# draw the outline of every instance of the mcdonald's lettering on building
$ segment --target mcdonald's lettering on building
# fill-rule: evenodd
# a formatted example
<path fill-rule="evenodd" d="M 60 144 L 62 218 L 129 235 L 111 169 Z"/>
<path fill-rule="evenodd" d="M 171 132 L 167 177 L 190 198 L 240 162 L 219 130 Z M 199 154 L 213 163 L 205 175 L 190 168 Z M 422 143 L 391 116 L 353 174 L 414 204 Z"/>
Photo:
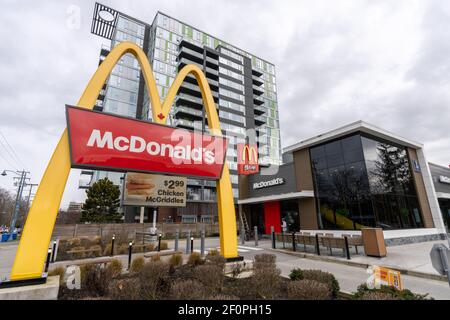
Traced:
<path fill-rule="evenodd" d="M 256 145 L 242 144 L 238 144 L 237 148 L 238 154 L 238 173 L 244 175 L 254 174 L 259 172 L 259 167 L 258 150 Z"/>

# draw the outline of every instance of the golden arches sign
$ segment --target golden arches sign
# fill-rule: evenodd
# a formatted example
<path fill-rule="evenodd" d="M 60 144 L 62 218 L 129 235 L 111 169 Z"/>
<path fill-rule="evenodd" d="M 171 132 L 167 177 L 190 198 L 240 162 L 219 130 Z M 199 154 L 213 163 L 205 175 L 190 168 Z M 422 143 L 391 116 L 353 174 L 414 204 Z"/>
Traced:
<path fill-rule="evenodd" d="M 36 194 L 25 225 L 11 273 L 11 281 L 27 280 L 42 277 L 43 270 L 48 248 L 62 197 L 71 167 L 68 133 L 65 129 L 45 171 Z M 194 75 L 199 85 L 207 113 L 209 129 L 212 134 L 222 136 L 218 115 L 208 82 L 201 69 L 194 65 L 187 65 L 179 73 L 175 79 L 163 104 L 161 103 L 156 84 L 150 64 L 144 51 L 136 45 L 130 42 L 123 42 L 113 49 L 99 67 L 89 82 L 78 103 L 79 107 L 92 109 L 105 82 L 114 67 L 122 56 L 128 53 L 133 55 L 140 64 L 150 97 L 152 108 L 153 121 L 160 124 L 165 124 L 176 95 L 186 76 L 190 73 Z M 234 258 L 238 257 L 237 248 L 237 235 L 233 195 L 228 166 L 225 162 L 221 178 L 217 182 L 217 188 L 221 254 L 226 258 Z"/>

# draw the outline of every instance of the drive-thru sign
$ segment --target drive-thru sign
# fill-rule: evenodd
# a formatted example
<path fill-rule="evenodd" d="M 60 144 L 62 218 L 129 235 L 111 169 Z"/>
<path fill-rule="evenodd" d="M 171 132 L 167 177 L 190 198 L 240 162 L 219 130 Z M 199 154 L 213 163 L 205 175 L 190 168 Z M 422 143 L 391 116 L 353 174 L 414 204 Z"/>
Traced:
<path fill-rule="evenodd" d="M 201 144 L 201 160 L 198 156 L 199 149 L 193 156 L 192 148 L 188 151 L 188 144 L 184 144 L 186 159 L 188 152 L 190 160 L 206 162 L 201 164 L 182 164 L 170 168 L 161 166 L 148 169 L 143 162 L 151 161 L 148 156 L 158 157 L 155 144 L 150 142 L 157 142 L 162 149 L 163 140 L 159 140 L 149 126 L 147 137 L 141 129 L 137 135 L 130 129 L 128 133 L 111 131 L 109 127 L 96 128 L 91 124 L 86 132 L 89 136 L 85 146 L 81 146 L 84 150 L 75 150 L 81 141 L 72 141 L 72 156 L 71 158 L 68 131 L 64 131 L 42 178 L 26 221 L 10 277 L 12 281 L 25 281 L 43 278 L 44 265 L 56 218 L 69 174 L 72 166 L 102 167 L 101 153 L 96 153 L 100 148 L 109 154 L 103 161 L 105 168 L 119 170 L 123 164 L 123 171 L 162 171 L 179 175 L 205 176 L 217 180 L 217 198 L 219 218 L 220 241 L 221 255 L 228 259 L 238 259 L 236 218 L 229 170 L 226 163 L 216 166 L 214 162 L 225 154 L 211 154 L 209 144 Z M 161 125 L 165 124 L 176 95 L 184 79 L 191 73 L 196 79 L 201 91 L 207 117 L 210 134 L 219 137 L 223 136 L 216 108 L 207 79 L 200 68 L 194 65 L 186 65 L 176 77 L 163 103 L 161 102 L 151 67 L 145 52 L 136 44 L 129 42 L 122 42 L 112 50 L 99 66 L 77 104 L 81 108 L 92 110 L 106 80 L 117 63 L 125 54 L 132 54 L 140 64 L 149 95 L 153 122 Z M 120 162 L 117 154 L 131 154 L 133 150 L 141 150 L 143 146 L 138 145 L 138 141 L 146 144 L 144 151 L 135 153 L 136 158 Z M 84 157 L 76 152 L 87 152 L 92 158 Z M 212 139 L 219 143 L 225 141 L 216 137 Z M 132 145 L 132 133 L 135 137 L 136 145 Z M 97 114 L 85 112 L 96 118 Z M 205 170 L 205 163 L 212 169 Z M 95 148 L 88 152 L 89 147 Z M 76 113 L 78 109 L 71 109 Z M 84 122 L 83 117 L 79 121 Z M 140 157 L 146 157 L 143 161 Z M 71 123 L 72 127 L 77 124 Z"/>

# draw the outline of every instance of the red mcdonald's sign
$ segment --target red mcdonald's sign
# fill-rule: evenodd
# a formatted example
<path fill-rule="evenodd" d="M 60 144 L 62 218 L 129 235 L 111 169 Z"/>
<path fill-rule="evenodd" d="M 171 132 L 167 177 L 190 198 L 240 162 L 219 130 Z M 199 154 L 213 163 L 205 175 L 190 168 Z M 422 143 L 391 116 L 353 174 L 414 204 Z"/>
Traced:
<path fill-rule="evenodd" d="M 221 176 L 227 149 L 227 140 L 222 137 L 199 133 L 120 116 L 91 111 L 76 107 L 66 106 L 72 167 L 79 168 L 101 169 L 110 171 L 131 172 L 143 172 L 169 174 L 214 179 L 219 179 Z"/>
<path fill-rule="evenodd" d="M 248 175 L 250 174 L 254 174 L 259 172 L 259 167 L 258 150 L 256 145 L 242 144 L 237 144 L 238 158 L 238 174 Z"/>

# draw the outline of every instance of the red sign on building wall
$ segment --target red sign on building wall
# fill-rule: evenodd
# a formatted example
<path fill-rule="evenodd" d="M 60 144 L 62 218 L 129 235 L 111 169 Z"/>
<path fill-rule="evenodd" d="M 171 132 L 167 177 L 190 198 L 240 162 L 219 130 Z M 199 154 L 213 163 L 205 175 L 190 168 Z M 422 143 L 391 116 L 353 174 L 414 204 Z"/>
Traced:
<path fill-rule="evenodd" d="M 131 172 L 143 172 L 168 174 L 215 179 L 220 179 L 227 149 L 227 140 L 222 137 L 214 136 L 171 127 L 125 117 L 96 112 L 76 107 L 66 107 L 71 155 L 72 167 L 79 168 L 101 169 L 110 171 Z"/>
<path fill-rule="evenodd" d="M 259 165 L 258 150 L 256 145 L 242 144 L 237 144 L 238 162 L 238 174 L 248 175 L 250 174 L 254 174 L 259 172 Z"/>

